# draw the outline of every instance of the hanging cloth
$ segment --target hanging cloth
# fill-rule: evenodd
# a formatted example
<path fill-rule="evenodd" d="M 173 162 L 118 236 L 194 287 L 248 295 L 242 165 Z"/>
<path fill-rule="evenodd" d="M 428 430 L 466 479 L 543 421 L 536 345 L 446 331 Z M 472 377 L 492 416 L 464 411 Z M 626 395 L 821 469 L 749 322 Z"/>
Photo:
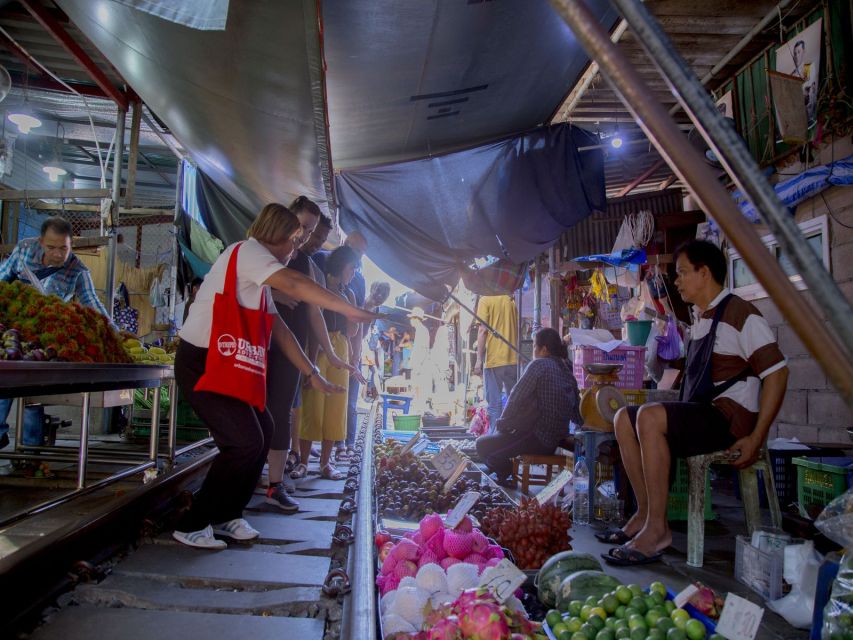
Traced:
<path fill-rule="evenodd" d="M 266 403 L 266 384 L 267 352 L 272 331 L 272 319 L 267 312 L 267 295 L 263 290 L 259 309 L 249 309 L 240 305 L 237 296 L 237 258 L 241 243 L 234 248 L 229 260 L 223 291 L 215 294 L 210 339 L 204 373 L 195 386 L 195 391 L 208 391 L 236 398 L 264 411 Z"/>

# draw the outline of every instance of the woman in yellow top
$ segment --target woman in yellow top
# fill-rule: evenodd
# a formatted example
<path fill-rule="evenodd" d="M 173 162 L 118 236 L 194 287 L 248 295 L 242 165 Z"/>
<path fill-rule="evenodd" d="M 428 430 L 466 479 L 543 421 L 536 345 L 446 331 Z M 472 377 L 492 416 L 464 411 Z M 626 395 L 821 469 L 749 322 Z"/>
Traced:
<path fill-rule="evenodd" d="M 320 469 L 323 479 L 341 480 L 345 476 L 331 464 L 331 455 L 334 442 L 344 440 L 346 436 L 347 406 L 347 393 L 326 395 L 313 389 L 303 391 L 303 401 L 300 422 L 300 459 L 307 462 L 313 441 L 321 441 Z M 353 277 L 360 257 L 348 246 L 342 246 L 332 252 L 325 261 L 326 288 L 351 304 L 355 304 L 354 295 L 348 286 Z M 331 343 L 337 357 L 347 363 L 350 358 L 350 338 L 356 334 L 359 325 L 336 312 L 326 310 L 324 316 Z M 318 356 L 317 365 L 322 376 L 331 383 L 347 389 L 349 382 L 349 370 L 332 367 L 324 351 Z M 295 479 L 303 478 L 308 473 L 305 464 L 299 464 L 290 475 Z"/>

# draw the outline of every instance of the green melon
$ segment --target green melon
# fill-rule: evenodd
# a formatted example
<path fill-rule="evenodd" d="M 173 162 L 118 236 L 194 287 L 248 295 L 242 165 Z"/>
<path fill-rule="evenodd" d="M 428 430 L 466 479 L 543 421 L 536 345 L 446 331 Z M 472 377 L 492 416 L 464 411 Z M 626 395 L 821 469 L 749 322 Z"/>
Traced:
<path fill-rule="evenodd" d="M 568 608 L 570 602 L 576 600 L 585 600 L 591 596 L 599 599 L 617 587 L 621 584 L 618 580 L 599 571 L 593 570 L 582 570 L 574 573 L 563 579 L 556 594 L 556 608 L 562 611 Z"/>
<path fill-rule="evenodd" d="M 552 556 L 544 564 L 537 574 L 535 583 L 537 587 L 539 600 L 547 607 L 553 608 L 556 603 L 558 591 L 563 580 L 568 576 L 578 571 L 585 570 L 602 571 L 600 561 L 590 554 L 571 551 L 563 551 Z"/>

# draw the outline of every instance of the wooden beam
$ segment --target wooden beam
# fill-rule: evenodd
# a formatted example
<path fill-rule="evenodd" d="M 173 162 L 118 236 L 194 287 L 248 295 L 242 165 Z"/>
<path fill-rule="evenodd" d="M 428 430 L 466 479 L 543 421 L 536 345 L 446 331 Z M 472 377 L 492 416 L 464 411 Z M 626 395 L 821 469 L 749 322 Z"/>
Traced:
<path fill-rule="evenodd" d="M 616 197 L 619 198 L 626 196 L 635 188 L 641 184 L 655 173 L 659 168 L 665 164 L 665 162 L 661 157 L 645 171 L 634 179 L 617 193 Z"/>
<path fill-rule="evenodd" d="M 662 181 L 658 187 L 658 190 L 665 190 L 671 186 L 676 180 L 676 176 L 673 174 L 663 181 Z"/>
<path fill-rule="evenodd" d="M 89 75 L 93 80 L 118 106 L 122 110 L 126 111 L 128 107 L 128 99 L 126 94 L 112 83 L 112 82 L 83 49 L 47 9 L 35 0 L 20 0 L 21 4 L 35 19 L 72 57 Z"/>
<path fill-rule="evenodd" d="M 0 200 L 4 201 L 9 200 L 23 201 L 48 198 L 69 199 L 79 198 L 86 199 L 94 199 L 107 198 L 111 197 L 111 189 L 66 189 L 44 190 L 22 190 L 0 189 Z"/>
<path fill-rule="evenodd" d="M 100 212 L 100 205 L 72 204 L 52 203 L 40 201 L 29 207 L 36 210 L 49 211 L 90 212 Z M 152 216 L 169 215 L 173 214 L 173 208 L 151 208 L 139 207 L 135 208 L 121 207 L 119 213 L 123 215 L 136 216 Z"/>

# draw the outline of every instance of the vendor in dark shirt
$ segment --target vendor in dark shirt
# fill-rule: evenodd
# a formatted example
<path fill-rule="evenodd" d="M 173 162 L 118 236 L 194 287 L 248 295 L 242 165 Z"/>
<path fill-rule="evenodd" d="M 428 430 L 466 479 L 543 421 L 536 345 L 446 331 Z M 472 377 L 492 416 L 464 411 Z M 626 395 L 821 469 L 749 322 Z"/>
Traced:
<path fill-rule="evenodd" d="M 512 459 L 523 454 L 546 455 L 553 454 L 560 440 L 569 435 L 569 425 L 571 421 L 580 423 L 578 386 L 567 358 L 567 350 L 555 329 L 545 328 L 534 335 L 534 358 L 512 390 L 507 403 L 496 425 L 496 433 L 479 437 L 476 443 L 479 456 L 497 476 L 498 482 L 505 485 L 511 483 Z"/>

